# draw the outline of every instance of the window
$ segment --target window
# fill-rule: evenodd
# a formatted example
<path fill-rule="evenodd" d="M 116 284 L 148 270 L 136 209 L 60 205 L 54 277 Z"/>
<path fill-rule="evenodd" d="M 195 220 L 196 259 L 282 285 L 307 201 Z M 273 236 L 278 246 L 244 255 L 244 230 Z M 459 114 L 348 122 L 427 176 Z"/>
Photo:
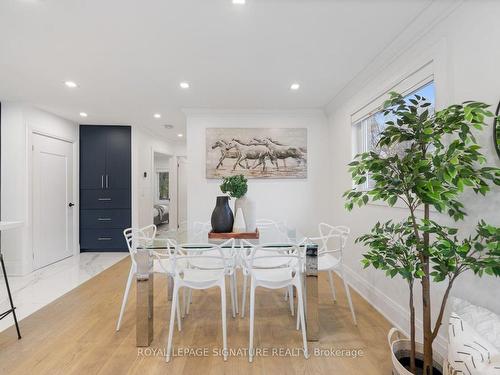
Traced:
<path fill-rule="evenodd" d="M 157 172 L 158 190 L 158 200 L 162 201 L 165 200 L 169 200 L 169 172 Z"/>
<path fill-rule="evenodd" d="M 353 124 L 354 154 L 372 151 L 376 152 L 382 156 L 391 156 L 404 154 L 406 148 L 403 143 L 395 147 L 381 147 L 377 145 L 381 134 L 386 126 L 386 122 L 390 120 L 383 113 L 379 105 L 374 112 L 373 111 Z M 413 90 L 404 97 L 408 100 L 415 95 L 419 95 L 425 97 L 431 104 L 428 111 L 433 112 L 435 107 L 435 85 L 432 79 L 426 81 L 420 84 L 417 89 Z M 370 190 L 373 186 L 373 181 L 368 177 L 366 182 L 358 187 L 361 190 Z"/>

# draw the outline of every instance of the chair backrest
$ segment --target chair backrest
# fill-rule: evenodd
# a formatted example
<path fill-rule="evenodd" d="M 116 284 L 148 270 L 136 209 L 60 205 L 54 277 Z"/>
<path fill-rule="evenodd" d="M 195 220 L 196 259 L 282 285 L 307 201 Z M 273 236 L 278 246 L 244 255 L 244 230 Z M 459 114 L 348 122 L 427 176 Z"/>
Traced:
<path fill-rule="evenodd" d="M 344 247 L 345 249 L 346 242 L 350 232 L 349 228 L 345 226 L 334 226 L 324 223 L 319 223 L 319 230 L 320 236 L 315 238 L 310 238 L 311 241 L 319 242 L 320 247 L 318 251 L 318 255 L 322 255 L 328 253 L 338 253 L 341 258 L 342 254 Z"/>
<path fill-rule="evenodd" d="M 191 232 L 189 237 L 189 241 L 200 242 L 206 241 L 207 234 L 211 231 L 211 224 L 208 220 L 207 222 L 196 221 L 190 226 Z"/>
<path fill-rule="evenodd" d="M 211 229 L 211 222 L 209 221 L 205 222 L 195 221 L 192 226 L 193 232 L 197 233 L 204 232 L 209 232 Z"/>
<path fill-rule="evenodd" d="M 282 243 L 276 244 L 267 244 L 255 245 L 247 241 L 243 240 L 241 246 L 245 246 L 248 250 L 248 252 L 241 252 L 243 265 L 250 274 L 255 269 L 274 269 L 288 267 L 293 268 L 296 272 L 302 270 L 303 256 L 298 246 L 294 244 L 286 244 Z"/>
<path fill-rule="evenodd" d="M 208 270 L 224 270 L 224 272 L 229 274 L 233 271 L 235 251 L 234 250 L 234 239 L 231 239 L 220 244 L 202 243 L 190 243 L 180 244 L 175 247 L 171 257 L 174 272 L 177 272 L 181 269 L 178 266 L 180 260 L 183 260 L 183 267 L 187 264 L 192 268 Z"/>
<path fill-rule="evenodd" d="M 128 228 L 123 231 L 124 236 L 127 244 L 131 259 L 134 264 L 136 263 L 135 256 L 137 252 L 137 248 L 142 246 L 146 247 L 151 245 L 156 237 L 156 233 L 157 229 L 155 225 L 151 225 L 141 228 Z"/>
<path fill-rule="evenodd" d="M 276 230 L 284 234 L 286 234 L 287 230 L 286 222 L 282 221 L 276 221 L 269 219 L 257 219 L 256 224 L 256 226 L 260 232 L 262 232 L 268 230 Z"/>

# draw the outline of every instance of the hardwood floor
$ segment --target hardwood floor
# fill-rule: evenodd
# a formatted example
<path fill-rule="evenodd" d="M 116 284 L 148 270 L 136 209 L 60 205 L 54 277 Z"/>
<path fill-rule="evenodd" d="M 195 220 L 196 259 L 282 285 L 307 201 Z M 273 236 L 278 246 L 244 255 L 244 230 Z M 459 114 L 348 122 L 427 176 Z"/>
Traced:
<path fill-rule="evenodd" d="M 129 260 L 125 259 L 20 322 L 23 339 L 18 342 L 13 326 L 0 334 L 0 374 L 166 374 L 275 374 L 390 374 L 391 368 L 386 335 L 391 325 L 365 301 L 353 291 L 353 300 L 358 320 L 358 327 L 353 325 L 340 280 L 335 278 L 338 301 L 334 305 L 325 276 L 320 278 L 320 341 L 309 345 L 311 359 L 305 360 L 302 355 L 287 357 L 272 356 L 272 350 L 297 349 L 301 347 L 301 335 L 295 328 L 295 318 L 290 316 L 282 291 L 258 290 L 256 298 L 255 346 L 269 355 L 255 358 L 251 365 L 245 356 L 231 356 L 226 363 L 221 357 L 211 355 L 222 346 L 219 296 L 216 289 L 194 292 L 190 313 L 183 321 L 182 331 L 174 333 L 174 349 L 207 351 L 207 356 L 179 356 L 166 363 L 163 356 L 165 350 L 170 303 L 166 300 L 166 279 L 160 276 L 155 279 L 155 337 L 150 349 L 135 347 L 135 287 L 132 291 L 120 332 L 114 332 L 125 282 L 130 265 Z M 228 296 L 228 346 L 234 350 L 244 350 L 248 345 L 248 317 L 231 319 Z M 328 357 L 326 352 L 337 349 L 362 350 L 362 357 Z"/>

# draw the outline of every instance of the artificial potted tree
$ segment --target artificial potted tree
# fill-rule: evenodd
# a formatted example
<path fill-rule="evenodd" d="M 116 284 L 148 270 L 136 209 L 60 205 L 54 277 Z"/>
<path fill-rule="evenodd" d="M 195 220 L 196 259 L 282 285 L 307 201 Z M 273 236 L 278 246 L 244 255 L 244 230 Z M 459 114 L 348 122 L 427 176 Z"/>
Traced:
<path fill-rule="evenodd" d="M 420 374 L 431 375 L 438 364 L 434 357 L 432 345 L 442 323 L 447 299 L 457 277 L 469 270 L 480 276 L 484 274 L 500 276 L 500 229 L 480 221 L 474 234 L 465 237 L 459 236 L 458 229 L 439 224 L 431 218 L 431 208 L 452 218 L 456 221 L 465 219 L 464 205 L 458 200 L 465 188 L 470 188 L 477 194 L 485 195 L 490 189 L 490 182 L 500 186 L 500 168 L 483 166 L 486 161 L 474 136 L 473 129 L 482 130 L 487 119 L 493 116 L 486 104 L 478 102 L 467 102 L 449 107 L 433 113 L 429 109 L 430 103 L 418 94 L 408 99 L 393 91 L 384 105 L 384 115 L 387 120 L 377 144 L 378 150 L 396 148 L 398 152 L 379 152 L 375 150 L 357 155 L 349 165 L 354 184 L 359 185 L 371 178 L 373 189 L 363 192 L 355 187 L 345 193 L 347 210 L 352 210 L 354 206 L 363 206 L 371 200 L 383 200 L 393 207 L 399 200 L 408 210 L 408 217 L 400 222 L 377 223 L 368 234 L 361 236 L 357 240 L 370 248 L 362 261 L 365 267 L 371 266 L 384 270 L 390 278 L 399 275 L 408 282 L 409 292 L 410 338 L 403 347 L 407 353 L 392 353 L 395 372 L 402 374 Z M 415 282 L 421 282 L 423 344 L 416 342 L 415 314 L 413 288 Z M 431 312 L 431 280 L 435 282 L 447 281 L 447 285 L 440 304 L 436 320 L 432 323 Z"/>

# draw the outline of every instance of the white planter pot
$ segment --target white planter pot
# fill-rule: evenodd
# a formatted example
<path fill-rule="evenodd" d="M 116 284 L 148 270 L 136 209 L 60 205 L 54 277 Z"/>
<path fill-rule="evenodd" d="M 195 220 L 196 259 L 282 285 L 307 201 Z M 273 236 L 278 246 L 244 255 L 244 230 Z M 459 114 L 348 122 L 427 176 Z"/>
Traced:
<path fill-rule="evenodd" d="M 235 200 L 235 212 L 237 212 L 239 208 L 241 208 L 245 222 L 246 226 L 246 232 L 254 232 L 256 229 L 256 208 L 255 203 L 246 196 L 244 196 Z"/>
<path fill-rule="evenodd" d="M 411 341 L 403 336 L 397 328 L 392 328 L 388 334 L 388 340 L 391 351 L 391 357 L 393 365 L 393 369 L 392 373 L 395 375 L 414 375 L 402 365 L 399 360 L 400 358 L 409 357 L 411 349 Z M 442 356 L 434 350 L 433 353 L 434 368 L 436 368 L 443 372 L 443 363 L 444 361 Z M 416 359 L 423 359 L 423 344 L 416 342 Z M 397 339 L 393 338 L 397 333 Z"/>
<path fill-rule="evenodd" d="M 236 213 L 233 225 L 233 232 L 238 233 L 244 232 L 246 231 L 246 227 L 245 220 L 243 214 L 243 212 L 241 208 L 236 209 Z"/>

